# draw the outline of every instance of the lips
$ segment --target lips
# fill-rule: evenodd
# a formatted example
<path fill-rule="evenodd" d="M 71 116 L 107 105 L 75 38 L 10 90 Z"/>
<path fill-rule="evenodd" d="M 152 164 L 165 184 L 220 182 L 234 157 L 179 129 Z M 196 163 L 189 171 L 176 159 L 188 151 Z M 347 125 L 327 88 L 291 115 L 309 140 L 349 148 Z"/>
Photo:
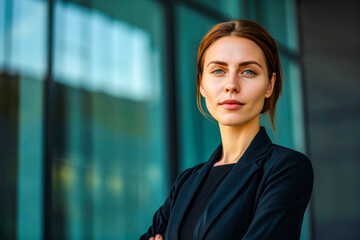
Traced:
<path fill-rule="evenodd" d="M 221 100 L 220 105 L 226 109 L 231 110 L 235 110 L 240 108 L 245 104 L 237 100 L 233 99 L 229 99 L 227 100 L 222 101 Z"/>
<path fill-rule="evenodd" d="M 243 105 L 245 104 L 237 100 L 233 99 L 227 99 L 229 100 L 225 100 L 220 103 L 221 105 L 226 104 L 236 104 Z"/>

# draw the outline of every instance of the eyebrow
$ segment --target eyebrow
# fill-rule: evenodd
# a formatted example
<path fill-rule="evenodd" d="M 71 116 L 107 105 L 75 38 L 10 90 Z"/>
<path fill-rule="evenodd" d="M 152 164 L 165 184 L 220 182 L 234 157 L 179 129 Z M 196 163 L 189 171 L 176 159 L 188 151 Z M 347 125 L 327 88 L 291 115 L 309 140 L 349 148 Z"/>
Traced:
<path fill-rule="evenodd" d="M 241 63 L 240 62 L 239 66 L 244 66 L 253 64 L 258 65 L 261 69 L 262 67 L 258 62 L 254 61 L 246 61 Z M 212 61 L 206 66 L 209 66 L 211 64 L 215 64 L 227 66 L 228 64 L 226 62 L 220 61 Z"/>

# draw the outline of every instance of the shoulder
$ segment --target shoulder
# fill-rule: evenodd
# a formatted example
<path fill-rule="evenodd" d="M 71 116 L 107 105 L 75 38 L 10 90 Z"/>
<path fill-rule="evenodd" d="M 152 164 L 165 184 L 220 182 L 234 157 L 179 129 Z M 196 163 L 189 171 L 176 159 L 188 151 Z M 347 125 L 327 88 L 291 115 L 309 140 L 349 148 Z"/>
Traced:
<path fill-rule="evenodd" d="M 278 145 L 274 144 L 272 144 L 266 156 L 266 160 L 265 164 L 268 168 L 279 167 L 290 167 L 303 166 L 308 168 L 312 170 L 312 166 L 311 162 L 307 156 L 302 153 L 295 150 Z"/>
<path fill-rule="evenodd" d="M 281 146 L 274 144 L 272 144 L 266 156 L 266 159 L 264 164 L 264 168 L 268 175 L 269 179 L 280 179 L 284 178 L 291 182 L 298 182 L 304 185 L 306 185 L 311 189 L 313 184 L 314 176 L 313 170 L 311 162 L 307 156 L 297 151 Z"/>

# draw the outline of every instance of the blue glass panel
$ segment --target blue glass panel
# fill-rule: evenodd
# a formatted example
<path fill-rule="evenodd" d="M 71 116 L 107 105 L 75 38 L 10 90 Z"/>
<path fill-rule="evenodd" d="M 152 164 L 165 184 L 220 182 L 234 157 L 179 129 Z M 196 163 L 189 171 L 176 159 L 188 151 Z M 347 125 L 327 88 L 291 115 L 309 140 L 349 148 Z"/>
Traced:
<path fill-rule="evenodd" d="M 53 169 L 54 173 L 54 236 L 60 235 L 67 239 L 135 239 L 148 228 L 155 210 L 162 204 L 168 192 L 166 151 L 165 114 L 162 65 L 163 47 L 162 39 L 164 26 L 161 12 L 158 4 L 150 1 L 138 0 L 125 4 L 109 1 L 93 1 L 91 7 L 68 2 L 57 1 L 55 7 L 55 67 L 57 114 L 55 119 L 56 123 L 56 146 Z M 141 14 L 141 22 L 137 15 Z"/>
<path fill-rule="evenodd" d="M 46 65 L 47 16 L 48 3 L 46 1 L 30 0 L 13 0 L 11 7 L 6 8 L 12 13 L 6 12 L 11 18 L 6 18 L 10 23 L 10 28 L 6 31 L 7 36 L 10 40 L 8 46 L 6 46 L 9 58 L 6 61 L 7 70 L 11 73 L 19 76 L 18 81 L 18 89 L 12 89 L 19 92 L 18 105 L 18 123 L 17 186 L 17 213 L 16 217 L 17 227 L 17 239 L 40 239 L 42 235 L 42 190 L 43 192 L 42 183 L 42 130 L 43 126 L 42 117 L 42 97 L 43 87 L 42 82 L 45 76 L 47 64 Z M 7 0 L 7 5 L 11 2 Z"/>
<path fill-rule="evenodd" d="M 197 2 L 201 4 L 205 7 L 212 9 L 212 11 L 219 13 L 230 19 L 237 19 L 240 17 L 243 10 L 242 3 L 244 2 L 237 0 L 214 0 L 210 1 L 204 0 L 195 0 L 195 2 Z"/>
<path fill-rule="evenodd" d="M 11 34 L 10 59 L 9 58 L 10 68 L 13 72 L 19 72 L 30 75 L 35 76 L 39 79 L 45 74 L 46 68 L 46 48 L 47 34 L 46 30 L 47 24 L 47 4 L 45 1 L 31 0 L 12 0 L 13 7 L 11 25 L 11 30 L 9 34 Z"/>
<path fill-rule="evenodd" d="M 298 29 L 297 20 L 296 1 L 292 0 L 260 0 L 254 6 L 255 0 L 252 4 L 253 10 L 256 14 L 253 14 L 253 18 L 261 23 L 272 35 L 282 46 L 296 52 L 298 51 Z"/>

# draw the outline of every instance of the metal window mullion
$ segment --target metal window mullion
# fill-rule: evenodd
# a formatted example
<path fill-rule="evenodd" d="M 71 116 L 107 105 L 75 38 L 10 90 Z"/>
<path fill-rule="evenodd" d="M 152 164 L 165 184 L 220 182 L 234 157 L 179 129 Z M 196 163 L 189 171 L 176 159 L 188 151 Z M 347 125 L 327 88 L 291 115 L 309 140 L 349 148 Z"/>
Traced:
<path fill-rule="evenodd" d="M 53 123 L 54 101 L 54 93 L 53 70 L 53 41 L 54 35 L 53 31 L 54 19 L 54 0 L 49 0 L 48 5 L 47 50 L 47 71 L 45 79 L 43 83 L 43 190 L 42 199 L 43 203 L 42 226 L 43 239 L 46 240 L 51 239 L 52 235 L 52 162 L 53 146 L 52 131 Z"/>
<path fill-rule="evenodd" d="M 168 177 L 170 186 L 174 183 L 177 177 L 179 169 L 178 144 L 178 138 L 177 105 L 176 82 L 176 36 L 175 38 L 176 30 L 175 2 L 171 0 L 167 1 L 163 1 L 163 7 L 165 15 L 165 35 L 164 33 L 166 47 L 165 52 L 165 62 L 167 63 L 165 67 L 165 90 L 166 108 L 167 130 L 166 128 L 168 146 L 167 147 L 167 156 L 169 169 L 169 173 Z"/>

